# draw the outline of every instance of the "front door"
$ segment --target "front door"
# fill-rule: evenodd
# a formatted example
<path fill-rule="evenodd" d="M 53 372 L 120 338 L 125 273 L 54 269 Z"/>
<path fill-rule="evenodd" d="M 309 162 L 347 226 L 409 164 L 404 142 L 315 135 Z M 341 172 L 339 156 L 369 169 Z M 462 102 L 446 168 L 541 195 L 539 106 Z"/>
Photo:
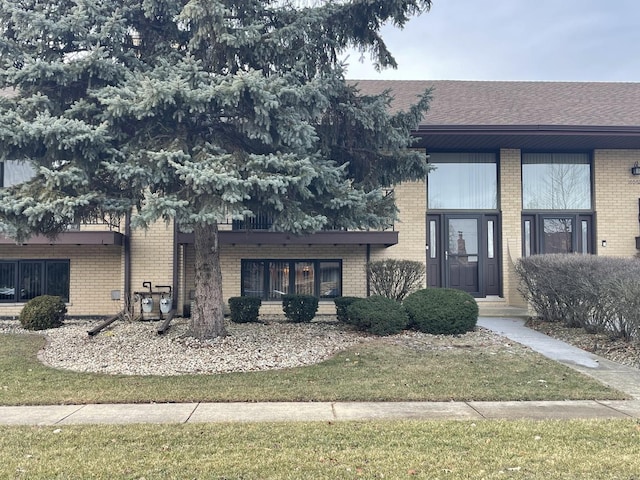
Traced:
<path fill-rule="evenodd" d="M 479 218 L 455 218 L 447 217 L 445 223 L 447 242 L 445 246 L 445 278 L 447 287 L 462 290 L 472 294 L 479 294 L 480 290 L 479 271 Z"/>
<path fill-rule="evenodd" d="M 465 291 L 477 297 L 500 294 L 500 277 L 498 239 L 498 216 L 481 214 L 441 214 L 427 216 L 427 274 L 429 286 L 453 288 Z"/>

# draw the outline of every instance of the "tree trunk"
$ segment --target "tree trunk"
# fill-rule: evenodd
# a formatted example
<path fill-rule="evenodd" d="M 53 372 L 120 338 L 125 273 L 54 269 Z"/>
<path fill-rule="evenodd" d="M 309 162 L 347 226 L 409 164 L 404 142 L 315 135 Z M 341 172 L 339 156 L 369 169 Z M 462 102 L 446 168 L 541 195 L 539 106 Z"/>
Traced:
<path fill-rule="evenodd" d="M 194 228 L 195 246 L 195 306 L 192 312 L 189 334 L 200 339 L 208 339 L 226 335 L 224 320 L 224 313 L 218 232 L 217 224 L 212 225 L 199 225 Z"/>

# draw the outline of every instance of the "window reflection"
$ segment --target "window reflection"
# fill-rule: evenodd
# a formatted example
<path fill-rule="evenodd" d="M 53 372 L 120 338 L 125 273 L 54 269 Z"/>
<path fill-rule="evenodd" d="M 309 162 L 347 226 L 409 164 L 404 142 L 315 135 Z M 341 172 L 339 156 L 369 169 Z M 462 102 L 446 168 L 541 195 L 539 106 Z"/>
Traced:
<path fill-rule="evenodd" d="M 543 223 L 544 253 L 554 254 L 555 253 L 573 253 L 573 248 L 572 236 L 573 228 L 573 218 L 544 218 Z"/>
<path fill-rule="evenodd" d="M 549 209 L 560 210 L 591 209 L 591 170 L 588 154 L 578 154 L 532 153 L 522 155 L 523 208 L 533 210 Z"/>

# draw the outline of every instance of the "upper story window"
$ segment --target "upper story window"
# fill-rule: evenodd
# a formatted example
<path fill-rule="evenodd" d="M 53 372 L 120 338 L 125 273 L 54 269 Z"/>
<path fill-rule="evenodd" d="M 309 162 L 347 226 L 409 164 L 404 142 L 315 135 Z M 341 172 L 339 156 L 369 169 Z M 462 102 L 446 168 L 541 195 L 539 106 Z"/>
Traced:
<path fill-rule="evenodd" d="M 591 199 L 591 167 L 589 154 L 584 153 L 522 153 L 522 179 L 523 209 L 528 210 L 591 210 L 592 206 Z"/>
<path fill-rule="evenodd" d="M 4 187 L 8 187 L 30 180 L 35 174 L 35 170 L 30 162 L 22 160 L 6 160 L 0 163 L 0 186 Z"/>
<path fill-rule="evenodd" d="M 430 210 L 436 209 L 453 210 L 494 210 L 498 208 L 497 180 L 497 165 L 495 153 L 453 153 L 430 153 L 430 163 L 437 167 L 428 174 L 428 206 Z"/>

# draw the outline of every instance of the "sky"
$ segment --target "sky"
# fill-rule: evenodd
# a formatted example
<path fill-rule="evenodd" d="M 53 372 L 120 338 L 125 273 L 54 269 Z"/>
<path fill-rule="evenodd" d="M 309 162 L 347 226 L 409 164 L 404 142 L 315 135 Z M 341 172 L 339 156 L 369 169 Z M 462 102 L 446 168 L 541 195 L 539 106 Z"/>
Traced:
<path fill-rule="evenodd" d="M 360 52 L 351 52 L 344 58 L 348 65 L 347 79 L 464 80 L 598 81 L 640 82 L 640 0 L 434 0 L 431 10 L 411 20 L 402 30 L 386 25 L 382 32 L 383 39 L 398 63 L 398 70 L 388 69 L 376 73 L 366 53 L 362 62 Z"/>

